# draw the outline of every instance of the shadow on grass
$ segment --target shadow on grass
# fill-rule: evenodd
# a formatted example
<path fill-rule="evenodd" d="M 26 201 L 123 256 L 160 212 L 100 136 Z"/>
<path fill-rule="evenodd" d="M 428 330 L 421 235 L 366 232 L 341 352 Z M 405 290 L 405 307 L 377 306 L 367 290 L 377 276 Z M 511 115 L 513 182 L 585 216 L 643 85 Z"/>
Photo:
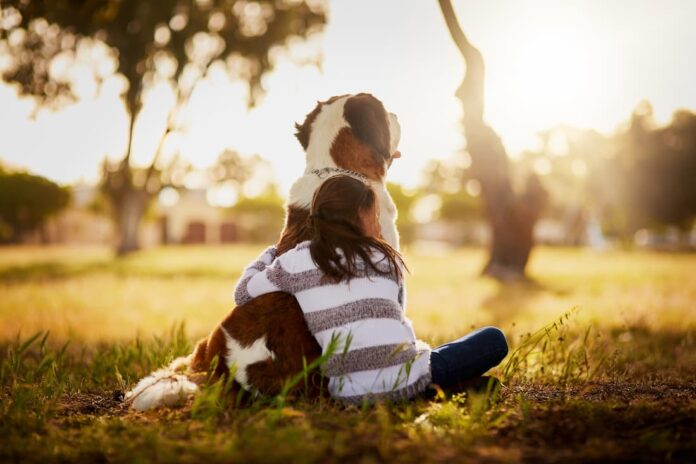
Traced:
<path fill-rule="evenodd" d="M 12 283 L 16 282 L 46 280 L 54 280 L 63 279 L 106 270 L 112 266 L 106 262 L 100 262 L 76 264 L 59 263 L 51 262 L 49 263 L 34 263 L 29 265 L 0 268 L 0 282 L 8 282 Z"/>
<path fill-rule="evenodd" d="M 62 263 L 52 262 L 0 268 L 0 283 L 7 283 L 30 282 L 64 280 L 91 274 L 104 273 L 123 278 L 130 277 L 144 277 L 168 279 L 173 278 L 214 278 L 229 279 L 235 275 L 227 270 L 208 268 L 181 268 L 169 269 L 155 266 L 151 267 L 135 264 L 126 259 L 115 259 L 111 261 L 100 261 L 84 263 Z"/>
<path fill-rule="evenodd" d="M 642 401 L 637 399 L 627 402 L 614 399 L 602 401 L 589 401 L 581 397 L 559 402 L 531 403 L 520 421 L 511 426 L 501 428 L 497 432 L 508 445 L 522 447 L 526 460 L 556 460 L 571 457 L 575 460 L 602 461 L 618 459 L 624 462 L 638 462 L 658 460 L 671 460 L 675 462 L 690 462 L 696 452 L 694 432 L 696 428 L 696 408 L 684 401 L 670 404 L 657 401 Z"/>
<path fill-rule="evenodd" d="M 571 293 L 571 289 L 548 285 L 538 280 L 531 278 L 527 279 L 508 283 L 499 283 L 496 292 L 482 302 L 481 308 L 487 310 L 492 316 L 491 322 L 495 325 L 504 325 L 510 321 L 514 321 L 519 314 L 527 310 L 530 302 L 545 293 L 549 293 L 558 296 L 563 296 Z"/>

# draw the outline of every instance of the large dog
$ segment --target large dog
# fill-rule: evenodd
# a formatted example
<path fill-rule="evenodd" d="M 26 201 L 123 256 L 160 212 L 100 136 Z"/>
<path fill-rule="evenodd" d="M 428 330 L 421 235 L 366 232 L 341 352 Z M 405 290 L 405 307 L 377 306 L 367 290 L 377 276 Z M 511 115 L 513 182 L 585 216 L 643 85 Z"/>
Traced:
<path fill-rule="evenodd" d="M 321 355 L 321 349 L 307 327 L 300 307 L 292 295 L 279 292 L 259 297 L 244 305 L 236 307 L 208 337 L 200 341 L 190 356 L 176 360 L 168 366 L 143 379 L 125 397 L 134 409 L 143 410 L 174 403 L 184 396 L 197 391 L 199 382 L 209 374 L 216 378 L 234 373 L 235 387 L 271 395 L 279 393 L 290 378 L 303 371 L 304 367 Z M 334 97 L 319 103 L 306 117 L 302 124 L 296 124 L 296 136 L 306 153 L 306 168 L 304 174 L 291 186 L 284 227 L 277 245 L 279 255 L 311 237 L 307 219 L 313 194 L 326 177 L 341 173 L 357 177 L 371 184 L 379 196 L 381 233 L 384 239 L 398 250 L 398 234 L 395 226 L 396 208 L 386 189 L 385 176 L 392 159 L 401 156 L 397 149 L 400 136 L 400 126 L 395 115 L 386 111 L 382 103 L 369 93 Z M 321 377 L 315 372 L 299 388 L 309 388 L 309 395 L 316 395 L 321 389 Z"/>

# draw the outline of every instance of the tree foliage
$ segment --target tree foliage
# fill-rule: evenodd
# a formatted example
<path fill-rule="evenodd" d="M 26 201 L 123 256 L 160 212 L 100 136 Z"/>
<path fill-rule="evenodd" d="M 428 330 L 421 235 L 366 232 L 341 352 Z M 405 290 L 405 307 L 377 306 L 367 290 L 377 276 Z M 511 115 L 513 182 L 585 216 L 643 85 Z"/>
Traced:
<path fill-rule="evenodd" d="M 649 109 L 645 112 L 636 111 L 632 118 L 630 128 L 619 140 L 618 166 L 624 189 L 625 201 L 629 214 L 631 228 L 651 227 L 670 225 L 683 230 L 690 230 L 696 215 L 696 114 L 686 111 L 677 111 L 674 115 L 671 123 L 663 127 L 654 127 Z"/>
<path fill-rule="evenodd" d="M 447 160 L 430 160 L 425 167 L 423 173 L 423 188 L 425 192 L 438 195 L 441 201 L 441 205 L 438 214 L 438 218 L 444 221 L 463 221 L 476 220 L 483 217 L 480 196 L 474 196 L 467 191 L 466 185 L 470 182 L 478 182 L 475 178 L 470 167 L 470 157 L 466 153 L 455 158 Z"/>
<path fill-rule="evenodd" d="M 242 196 L 230 210 L 241 229 L 240 234 L 243 240 L 256 242 L 271 243 L 277 241 L 282 228 L 285 214 L 284 199 L 279 193 L 275 185 L 268 185 L 264 192 L 255 197 Z"/>
<path fill-rule="evenodd" d="M 0 242 L 19 242 L 24 233 L 34 230 L 43 224 L 47 219 L 67 206 L 71 195 L 67 189 L 58 185 L 43 177 L 21 172 L 10 173 L 0 170 Z"/>
<path fill-rule="evenodd" d="M 411 212 L 414 204 L 418 199 L 418 192 L 414 191 L 409 191 L 399 184 L 388 182 L 387 187 L 389 193 L 396 207 L 398 213 L 396 225 L 399 232 L 400 240 L 402 244 L 409 244 L 415 239 L 416 231 L 416 226 L 411 217 Z"/>
<path fill-rule="evenodd" d="M 198 83 L 215 67 L 249 84 L 249 104 L 253 104 L 262 91 L 262 76 L 273 68 L 273 54 L 296 39 L 305 39 L 322 27 L 326 20 L 323 2 L 315 0 L 174 0 L 149 1 L 135 0 L 58 0 L 47 2 L 7 0 L 2 3 L 0 27 L 0 54 L 9 58 L 0 70 L 3 79 L 16 84 L 22 94 L 35 96 L 42 105 L 57 105 L 76 98 L 84 89 L 86 80 L 98 90 L 108 78 L 118 76 L 125 81 L 123 93 L 125 108 L 130 118 L 126 152 L 120 163 L 104 166 L 103 189 L 110 201 L 121 239 L 118 251 L 124 253 L 138 248 L 138 227 L 149 202 L 161 188 L 160 169 L 157 165 L 165 141 L 169 135 L 181 130 L 181 114 Z M 135 172 L 130 165 L 134 126 L 145 103 L 148 90 L 161 83 L 169 85 L 174 94 L 174 103 L 148 169 Z"/>
<path fill-rule="evenodd" d="M 73 60 L 82 49 L 100 43 L 108 47 L 108 56 L 114 60 L 114 70 L 105 63 L 93 63 L 94 78 L 103 79 L 113 70 L 129 82 L 125 100 L 131 113 L 137 113 L 143 91 L 158 77 L 178 82 L 183 78 L 193 79 L 216 60 L 229 60 L 225 64 L 236 70 L 236 75 L 248 81 L 255 97 L 261 90 L 261 76 L 272 68 L 271 52 L 274 47 L 284 45 L 292 37 L 305 37 L 323 24 L 325 17 L 322 4 L 301 1 L 187 0 L 168 0 L 152 2 L 137 0 L 55 0 L 48 2 L 36 2 L 24 0 L 4 0 L 2 9 L 3 19 L 0 35 L 4 49 L 13 58 L 2 75 L 4 79 L 18 84 L 22 93 L 52 101 L 59 97 L 74 96 L 75 83 L 53 66 L 58 59 Z M 235 56 L 246 60 L 243 68 L 236 67 Z"/>
<path fill-rule="evenodd" d="M 605 235 L 632 242 L 635 232 L 641 229 L 658 230 L 671 226 L 687 232 L 693 227 L 696 214 L 696 113 L 684 110 L 676 111 L 668 124 L 659 125 L 654 121 L 650 104 L 643 101 L 616 133 L 604 135 L 589 129 L 580 129 L 562 125 L 541 133 L 542 142 L 540 150 L 525 152 L 517 164 L 523 169 L 532 171 L 538 162 L 545 166 L 545 185 L 552 193 L 552 200 L 544 215 L 571 225 L 576 219 L 580 228 L 587 226 L 584 222 L 598 220 Z"/>

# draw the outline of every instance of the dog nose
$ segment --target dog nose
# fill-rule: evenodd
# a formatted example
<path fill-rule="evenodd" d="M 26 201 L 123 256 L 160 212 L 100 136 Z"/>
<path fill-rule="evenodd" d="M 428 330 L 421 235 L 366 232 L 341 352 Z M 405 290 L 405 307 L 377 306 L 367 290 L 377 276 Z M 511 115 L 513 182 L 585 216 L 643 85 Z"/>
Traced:
<path fill-rule="evenodd" d="M 401 158 L 401 152 L 397 150 L 393 153 L 392 158 L 395 159 Z"/>

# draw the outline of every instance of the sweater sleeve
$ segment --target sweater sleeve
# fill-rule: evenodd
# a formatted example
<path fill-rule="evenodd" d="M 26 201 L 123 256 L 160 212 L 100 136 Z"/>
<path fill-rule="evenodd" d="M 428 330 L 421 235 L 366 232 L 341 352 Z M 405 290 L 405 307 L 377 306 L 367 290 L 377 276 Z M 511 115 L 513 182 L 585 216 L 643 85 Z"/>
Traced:
<path fill-rule="evenodd" d="M 244 304 L 258 296 L 269 293 L 288 290 L 287 279 L 287 273 L 279 259 L 275 257 L 276 251 L 273 246 L 262 253 L 260 257 L 246 268 L 235 289 L 234 296 L 235 302 L 238 306 Z M 288 253 L 283 256 L 287 257 Z"/>
<path fill-rule="evenodd" d="M 254 298 L 248 294 L 247 289 L 248 283 L 253 276 L 267 268 L 274 260 L 277 252 L 275 247 L 271 246 L 263 251 L 256 259 L 245 268 L 239 280 L 236 285 L 234 292 L 234 298 L 237 305 L 243 304 Z"/>

